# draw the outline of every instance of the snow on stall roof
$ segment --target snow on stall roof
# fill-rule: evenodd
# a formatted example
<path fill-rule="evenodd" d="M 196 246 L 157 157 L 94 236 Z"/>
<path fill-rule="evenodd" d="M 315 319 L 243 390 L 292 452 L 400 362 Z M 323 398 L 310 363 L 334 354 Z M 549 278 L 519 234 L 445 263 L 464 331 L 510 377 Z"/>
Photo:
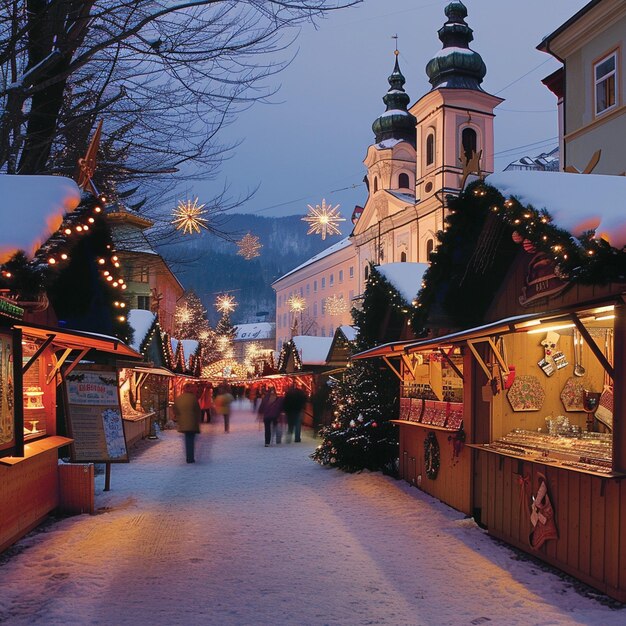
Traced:
<path fill-rule="evenodd" d="M 260 322 L 262 323 L 250 324 L 243 324 L 235 326 L 236 332 L 234 339 L 234 341 L 245 341 L 253 339 L 263 340 L 264 339 L 272 339 L 275 335 L 275 324 L 268 322 Z"/>
<path fill-rule="evenodd" d="M 575 237 L 588 230 L 595 230 L 596 236 L 606 239 L 613 247 L 620 249 L 626 245 L 626 219 L 625 215 L 626 193 L 626 177 L 620 176 L 534 171 L 509 171 L 488 175 L 486 182 L 495 187 L 505 196 L 514 196 L 523 204 L 532 206 L 537 210 L 545 209 L 552 218 L 553 224 L 566 230 Z"/>
<path fill-rule="evenodd" d="M 175 353 L 179 342 L 178 339 L 176 339 L 172 337 L 170 337 L 170 341 L 172 352 Z"/>
<path fill-rule="evenodd" d="M 417 295 L 421 288 L 422 280 L 424 275 L 430 264 L 424 263 L 397 262 L 383 265 L 376 267 L 377 271 L 393 285 L 409 305 Z"/>
<path fill-rule="evenodd" d="M 333 245 L 314 256 L 295 268 L 291 270 L 272 283 L 275 284 L 294 273 L 318 261 L 353 244 L 348 236 Z"/>
<path fill-rule="evenodd" d="M 5 262 L 18 250 L 24 250 L 30 257 L 59 228 L 66 213 L 72 211 L 79 205 L 81 197 L 80 189 L 74 181 L 68 178 L 58 176 L 32 175 L 0 175 L 0 210 L 4 216 L 12 215 L 15 219 L 4 219 L 0 235 L 0 262 Z"/>
<path fill-rule="evenodd" d="M 325 364 L 332 343 L 333 337 L 301 336 L 294 336 L 293 341 L 300 355 L 301 361 L 303 365 L 321 365 Z"/>
<path fill-rule="evenodd" d="M 135 350 L 139 351 L 141 345 L 153 325 L 156 315 L 150 311 L 138 309 L 131 309 L 128 313 L 127 319 L 129 324 L 133 330 L 133 340 L 130 346 Z"/>
<path fill-rule="evenodd" d="M 355 341 L 358 333 L 358 328 L 354 326 L 346 325 L 341 325 L 340 328 L 342 332 L 348 341 Z"/>

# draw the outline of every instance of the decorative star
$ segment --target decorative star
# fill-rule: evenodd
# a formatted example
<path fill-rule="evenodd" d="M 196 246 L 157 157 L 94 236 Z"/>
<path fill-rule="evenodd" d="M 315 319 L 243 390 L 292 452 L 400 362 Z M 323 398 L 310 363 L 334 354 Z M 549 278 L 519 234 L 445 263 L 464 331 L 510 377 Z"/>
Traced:
<path fill-rule="evenodd" d="M 172 222 L 175 226 L 177 230 L 182 230 L 183 234 L 187 233 L 192 234 L 194 231 L 199 234 L 201 228 L 208 229 L 207 222 L 209 221 L 201 216 L 207 213 L 203 210 L 204 204 L 198 205 L 198 197 L 193 200 L 180 201 L 173 214 L 175 218 Z"/>
<path fill-rule="evenodd" d="M 291 312 L 301 312 L 305 309 L 306 303 L 305 298 L 297 294 L 293 294 L 287 299 L 287 304 Z"/>
<path fill-rule="evenodd" d="M 340 205 L 333 207 L 327 205 L 324 198 L 321 205 L 312 206 L 308 204 L 309 213 L 302 220 L 310 223 L 307 235 L 314 234 L 321 234 L 323 241 L 328 234 L 342 234 L 337 226 L 338 222 L 347 221 L 339 215 L 338 209 Z"/>
<path fill-rule="evenodd" d="M 237 254 L 248 260 L 260 256 L 259 250 L 263 247 L 257 236 L 247 233 L 237 244 L 239 248 Z"/>
<path fill-rule="evenodd" d="M 237 305 L 234 296 L 226 294 L 222 294 L 217 297 L 215 305 L 217 310 L 224 314 L 234 311 Z"/>
<path fill-rule="evenodd" d="M 344 313 L 349 309 L 347 303 L 342 296 L 334 295 L 326 298 L 324 305 L 325 311 L 328 315 L 333 316 L 338 316 Z"/>

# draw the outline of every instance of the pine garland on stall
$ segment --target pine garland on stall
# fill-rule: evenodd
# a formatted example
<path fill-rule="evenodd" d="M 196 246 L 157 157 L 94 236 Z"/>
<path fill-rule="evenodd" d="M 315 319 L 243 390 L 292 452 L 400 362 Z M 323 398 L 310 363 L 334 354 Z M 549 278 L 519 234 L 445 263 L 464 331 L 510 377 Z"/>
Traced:
<path fill-rule="evenodd" d="M 397 428 L 389 420 L 397 416 L 398 383 L 387 367 L 378 359 L 353 361 L 343 374 L 343 379 L 335 383 L 331 390 L 330 399 L 334 418 L 331 424 L 322 428 L 320 434 L 323 440 L 311 456 L 317 463 L 351 472 L 367 469 L 395 475 L 397 471 L 398 445 Z M 352 312 L 355 325 L 360 327 L 354 351 L 362 351 L 375 344 L 374 338 L 379 332 L 389 306 L 389 288 L 393 289 L 372 266 L 364 297 L 363 308 Z"/>

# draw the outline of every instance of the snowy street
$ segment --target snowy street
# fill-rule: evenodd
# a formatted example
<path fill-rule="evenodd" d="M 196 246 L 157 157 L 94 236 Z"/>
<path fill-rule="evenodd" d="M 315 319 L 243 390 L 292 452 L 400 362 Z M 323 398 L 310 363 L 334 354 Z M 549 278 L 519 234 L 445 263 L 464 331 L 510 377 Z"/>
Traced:
<path fill-rule="evenodd" d="M 96 515 L 67 518 L 23 539 L 0 566 L 0 623 L 8 625 L 111 624 L 320 625 L 472 625 L 625 624 L 626 609 L 614 609 L 574 588 L 571 581 L 555 575 L 489 538 L 472 521 L 407 484 L 379 474 L 365 473 L 352 475 L 321 467 L 307 458 L 317 443 L 306 429 L 302 442 L 264 448 L 263 434 L 246 404 L 238 404 L 231 420 L 231 432 L 225 435 L 221 422 L 205 425 L 197 441 L 195 465 L 185 464 L 182 435 L 173 431 L 161 432 L 159 441 L 144 441 L 131 454 L 131 464 L 112 466 L 111 492 L 103 493 L 103 475 L 97 476 Z"/>

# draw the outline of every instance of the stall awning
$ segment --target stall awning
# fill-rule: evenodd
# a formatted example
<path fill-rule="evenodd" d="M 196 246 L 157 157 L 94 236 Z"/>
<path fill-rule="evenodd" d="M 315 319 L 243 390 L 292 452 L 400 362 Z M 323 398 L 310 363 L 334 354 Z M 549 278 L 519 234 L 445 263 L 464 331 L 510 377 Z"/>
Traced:
<path fill-rule="evenodd" d="M 15 324 L 14 327 L 20 329 L 25 336 L 46 340 L 51 339 L 52 344 L 59 347 L 79 350 L 90 349 L 94 349 L 103 352 L 115 354 L 121 357 L 128 357 L 142 359 L 142 355 L 131 348 L 118 339 L 110 336 L 80 331 L 48 327 L 36 325 L 19 324 Z"/>

